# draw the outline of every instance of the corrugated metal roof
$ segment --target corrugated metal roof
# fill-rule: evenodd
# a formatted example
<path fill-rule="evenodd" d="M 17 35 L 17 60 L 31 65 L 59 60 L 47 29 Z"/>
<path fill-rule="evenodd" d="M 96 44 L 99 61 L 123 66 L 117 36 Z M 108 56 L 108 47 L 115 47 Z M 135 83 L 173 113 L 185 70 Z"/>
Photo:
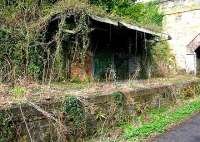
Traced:
<path fill-rule="evenodd" d="M 90 19 L 91 18 L 96 21 L 109 24 L 115 26 L 121 27 L 123 26 L 131 30 L 139 31 L 144 33 L 154 35 L 152 36 L 157 36 L 163 38 L 168 39 L 168 40 L 172 38 L 168 35 L 169 34 L 163 33 L 155 32 L 145 28 L 137 26 L 127 23 L 123 21 L 120 21 L 112 20 L 108 18 L 103 18 L 98 16 L 90 15 Z"/>

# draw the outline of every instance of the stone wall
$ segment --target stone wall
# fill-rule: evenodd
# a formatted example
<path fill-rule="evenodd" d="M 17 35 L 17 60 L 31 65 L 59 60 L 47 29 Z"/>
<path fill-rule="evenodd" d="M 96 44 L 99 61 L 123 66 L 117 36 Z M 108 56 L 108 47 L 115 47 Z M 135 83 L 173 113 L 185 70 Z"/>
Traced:
<path fill-rule="evenodd" d="M 171 48 L 176 57 L 178 67 L 181 69 L 188 71 L 186 72 L 191 72 L 196 73 L 196 58 L 195 53 L 188 52 L 187 47 L 187 46 L 200 32 L 200 2 L 197 0 L 172 0 L 174 1 L 169 1 L 161 3 L 161 10 L 164 11 L 165 15 L 164 24 L 164 30 L 163 32 L 167 33 L 173 38 L 169 42 Z"/>
<path fill-rule="evenodd" d="M 40 102 L 34 103 L 27 102 L 20 105 L 18 104 L 13 104 L 8 108 L 0 110 L 0 130 L 0 141 L 15 141 L 24 142 L 32 140 L 36 142 L 51 141 L 79 141 L 84 138 L 91 135 L 95 134 L 98 130 L 111 127 L 122 121 L 129 121 L 131 117 L 129 116 L 139 115 L 145 111 L 150 108 L 159 108 L 159 107 L 175 103 L 179 99 L 186 97 L 191 97 L 199 93 L 199 80 L 195 81 L 191 81 L 183 83 L 179 83 L 172 85 L 168 85 L 151 88 L 142 89 L 129 91 L 125 92 L 114 92 L 110 94 L 105 95 L 95 94 L 91 96 L 69 97 L 64 97 L 59 99 L 52 100 L 52 99 Z M 5 122 L 1 122 L 2 120 Z"/>

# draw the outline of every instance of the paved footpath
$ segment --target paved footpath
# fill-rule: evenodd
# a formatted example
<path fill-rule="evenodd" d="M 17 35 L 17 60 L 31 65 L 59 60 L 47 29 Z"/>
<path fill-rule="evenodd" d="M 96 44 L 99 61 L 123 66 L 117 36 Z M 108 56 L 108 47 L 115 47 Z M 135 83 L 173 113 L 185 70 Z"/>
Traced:
<path fill-rule="evenodd" d="M 166 133 L 167 134 L 162 135 L 154 140 L 154 142 L 200 142 L 200 113 L 199 113 L 179 126 L 173 129 Z"/>

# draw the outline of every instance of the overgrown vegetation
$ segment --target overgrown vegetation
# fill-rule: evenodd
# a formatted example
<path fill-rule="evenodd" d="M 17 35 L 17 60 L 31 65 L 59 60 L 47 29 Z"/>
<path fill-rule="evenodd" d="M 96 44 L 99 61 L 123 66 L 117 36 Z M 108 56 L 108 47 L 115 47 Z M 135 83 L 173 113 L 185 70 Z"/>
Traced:
<path fill-rule="evenodd" d="M 39 121 L 46 123 L 39 123 L 41 126 L 48 125 L 49 129 L 41 130 L 42 140 L 44 137 L 48 140 L 52 138 L 59 141 L 66 141 L 64 140 L 75 141 L 90 136 L 90 141 L 95 141 L 100 137 L 101 141 L 109 141 L 114 139 L 114 141 L 129 141 L 144 139 L 155 133 L 160 133 L 165 131 L 171 123 L 175 123 L 187 117 L 200 109 L 200 100 L 199 96 L 200 86 L 196 83 L 187 84 L 187 86 L 182 86 L 182 84 L 176 80 L 177 86 L 181 85 L 181 88 L 174 87 L 168 88 L 160 94 L 155 95 L 156 91 L 149 94 L 129 94 L 125 95 L 119 92 L 114 93 L 106 96 L 96 96 L 84 97 L 66 96 L 63 103 L 59 102 L 50 102 L 53 104 L 42 106 L 38 106 L 37 104 L 27 101 L 33 108 L 42 113 L 40 116 L 32 111 L 29 112 L 29 107 L 21 108 L 21 114 L 14 115 L 16 111 L 12 111 L 6 115 L 0 113 L 0 131 L 0 141 L 5 141 L 10 138 L 16 138 L 13 136 L 17 135 L 17 139 L 23 137 L 28 141 L 29 139 L 28 134 L 29 128 L 33 141 L 38 135 L 33 132 L 39 129 L 36 127 Z M 26 91 L 22 88 L 13 89 L 13 94 L 24 94 Z M 27 123 L 26 131 L 20 131 L 25 127 L 20 127 Z M 37 119 L 37 117 L 41 118 L 42 114 L 47 119 Z M 116 128 L 118 129 L 111 133 L 110 128 L 112 132 Z M 14 129 L 14 125 L 16 125 L 16 130 Z M 30 118 L 28 122 L 26 118 Z M 23 119 L 20 119 L 22 114 Z M 33 115 L 35 117 L 29 117 Z"/>
<path fill-rule="evenodd" d="M 109 141 L 107 142 L 116 141 L 145 141 L 152 137 L 153 136 L 161 134 L 165 132 L 172 126 L 178 124 L 195 113 L 199 112 L 200 108 L 200 100 L 199 93 L 200 86 L 198 85 L 192 85 L 182 89 L 176 89 L 171 92 L 169 92 L 169 96 L 167 96 L 171 98 L 176 93 L 174 105 L 171 100 L 170 102 L 170 106 L 168 105 L 161 105 L 163 106 L 157 105 L 160 107 L 153 107 L 150 105 L 144 110 L 143 110 L 143 106 L 138 106 L 138 108 L 135 108 L 135 111 L 139 110 L 139 109 L 144 111 L 138 115 L 133 115 L 129 119 L 129 121 L 122 121 L 122 123 L 117 123 L 119 124 L 115 127 L 111 129 L 105 129 L 104 133 L 100 137 L 89 140 L 90 141 L 98 141 L 100 138 L 100 141 Z M 164 101 L 167 101 L 166 97 Z M 141 101 L 139 105 L 142 105 Z M 122 133 L 118 133 L 119 130 Z M 115 136 L 110 136 L 110 135 L 114 135 Z"/>
<path fill-rule="evenodd" d="M 175 57 L 171 52 L 167 41 L 160 41 L 162 42 L 157 42 L 153 44 L 150 48 L 152 48 L 149 51 L 150 58 L 151 60 L 150 67 L 152 71 L 152 76 L 161 77 L 167 76 L 173 72 L 175 72 L 177 68 L 176 65 L 175 61 Z"/>
<path fill-rule="evenodd" d="M 15 138 L 15 132 L 14 123 L 12 121 L 12 116 L 11 116 L 8 114 L 0 112 L 0 142 L 11 141 L 13 141 Z"/>
<path fill-rule="evenodd" d="M 31 80 L 40 81 L 44 83 L 53 81 L 65 81 L 70 79 L 70 65 L 81 62 L 81 67 L 84 68 L 84 60 L 87 55 L 86 52 L 89 46 L 88 36 L 89 30 L 86 23 L 87 19 L 87 16 L 91 14 L 116 19 L 124 20 L 137 25 L 141 25 L 153 29 L 162 29 L 162 24 L 163 14 L 159 12 L 159 7 L 151 3 L 146 4 L 138 3 L 128 0 L 113 0 L 109 1 L 103 0 L 59 0 L 31 0 L 25 1 L 15 0 L 11 1 L 3 0 L 0 5 L 0 51 L 1 49 L 0 58 L 0 81 L 16 83 L 17 79 L 25 78 Z M 73 31 L 77 34 L 71 34 L 67 31 Z M 73 16 L 74 22 L 72 19 Z"/>

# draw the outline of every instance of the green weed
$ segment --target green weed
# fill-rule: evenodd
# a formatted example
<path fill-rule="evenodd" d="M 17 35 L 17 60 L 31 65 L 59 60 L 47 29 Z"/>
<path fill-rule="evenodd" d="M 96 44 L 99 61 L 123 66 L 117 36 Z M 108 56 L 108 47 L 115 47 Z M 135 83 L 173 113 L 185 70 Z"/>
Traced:
<path fill-rule="evenodd" d="M 26 88 L 19 86 L 17 86 L 13 88 L 10 90 L 10 94 L 11 93 L 13 98 L 16 99 L 18 99 L 24 97 L 25 93 L 26 95 L 28 91 Z"/>

